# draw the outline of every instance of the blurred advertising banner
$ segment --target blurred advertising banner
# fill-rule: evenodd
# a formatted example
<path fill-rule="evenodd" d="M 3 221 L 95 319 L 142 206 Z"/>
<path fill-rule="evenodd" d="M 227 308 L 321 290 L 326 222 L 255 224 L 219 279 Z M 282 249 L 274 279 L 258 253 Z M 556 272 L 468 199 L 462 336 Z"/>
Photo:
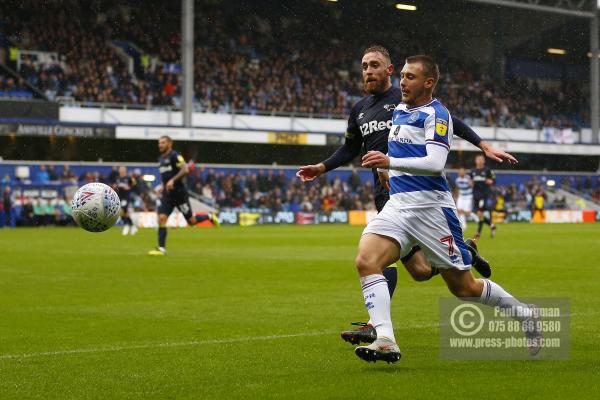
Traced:
<path fill-rule="evenodd" d="M 338 211 L 313 213 L 284 211 L 274 212 L 255 211 L 251 212 L 231 211 L 222 211 L 217 214 L 221 225 L 249 226 L 262 225 L 304 225 L 327 224 L 348 224 L 358 226 L 365 226 L 377 215 L 377 211 Z M 495 222 L 558 223 L 576 223 L 600 221 L 600 212 L 575 210 L 544 210 L 533 213 L 528 210 L 506 212 L 492 212 Z M 155 212 L 136 212 L 133 218 L 139 227 L 157 228 L 157 216 Z M 176 211 L 170 215 L 167 223 L 168 227 L 186 227 L 187 223 L 180 212 Z M 197 225 L 203 227 L 211 227 L 212 225 L 208 220 Z M 199 212 L 194 215 L 205 215 L 207 212 Z"/>
<path fill-rule="evenodd" d="M 153 212 L 136 212 L 132 214 L 132 219 L 137 226 L 141 228 L 158 228 L 158 220 L 157 213 Z M 174 211 L 169 217 L 167 221 L 167 227 L 187 227 L 187 223 L 183 215 L 178 211 Z"/>
<path fill-rule="evenodd" d="M 326 144 L 326 135 L 321 133 L 293 132 L 287 132 L 260 130 L 209 128 L 191 128 L 148 126 L 116 126 L 116 139 L 123 139 L 148 140 L 155 140 L 164 135 L 169 135 L 175 140 L 238 143 L 275 144 L 282 145 L 303 145 L 322 146 Z"/>
<path fill-rule="evenodd" d="M 543 130 L 543 140 L 546 142 L 552 142 L 560 144 L 574 144 L 576 141 L 576 136 L 571 128 L 567 128 L 561 129 L 553 127 L 545 127 Z"/>
<path fill-rule="evenodd" d="M 545 223 L 576 223 L 583 222 L 583 212 L 579 210 L 547 210 L 545 213 Z"/>
<path fill-rule="evenodd" d="M 377 214 L 377 212 L 373 210 L 367 211 L 348 211 L 348 220 L 349 224 L 354 225 L 364 226 L 368 224 Z"/>
<path fill-rule="evenodd" d="M 60 136 L 65 137 L 67 136 L 93 138 L 115 138 L 115 127 L 108 125 L 62 124 L 20 123 L 0 123 L 0 135 L 33 136 Z"/>

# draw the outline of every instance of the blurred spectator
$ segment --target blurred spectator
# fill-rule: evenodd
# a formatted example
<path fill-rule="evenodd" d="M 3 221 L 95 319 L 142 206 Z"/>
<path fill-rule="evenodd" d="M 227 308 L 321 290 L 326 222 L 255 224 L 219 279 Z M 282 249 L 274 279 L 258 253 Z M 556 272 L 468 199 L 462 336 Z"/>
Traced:
<path fill-rule="evenodd" d="M 73 220 L 71 218 L 71 212 L 72 212 L 70 203 L 65 196 L 57 200 L 54 206 L 54 219 L 56 224 L 60 226 L 64 226 L 66 225 L 73 224 Z"/>
<path fill-rule="evenodd" d="M 70 169 L 69 165 L 65 164 L 62 171 L 60 175 L 60 179 L 62 182 L 66 182 L 77 183 L 77 177 Z"/>
<path fill-rule="evenodd" d="M 25 84 L 24 80 L 20 79 L 15 79 L 0 72 L 0 97 L 28 98 L 33 97 L 33 94 Z"/>
<path fill-rule="evenodd" d="M 52 205 L 52 201 L 48 199 L 42 199 L 42 205 L 43 215 L 44 225 L 50 225 L 54 223 L 55 214 L 54 210 L 54 206 Z"/>
<path fill-rule="evenodd" d="M 45 165 L 40 165 L 39 170 L 36 174 L 35 182 L 45 184 L 50 182 L 50 177 Z"/>
<path fill-rule="evenodd" d="M 198 17 L 195 29 L 200 45 L 195 48 L 195 100 L 198 110 L 217 113 L 299 113 L 326 116 L 344 116 L 361 95 L 361 72 L 356 56 L 371 39 L 370 33 L 347 29 L 346 18 L 316 2 L 303 2 L 303 13 L 289 12 L 288 8 L 270 7 L 268 13 L 261 12 L 259 7 L 246 7 L 242 13 L 219 2 L 201 2 L 197 6 Z M 33 58 L 23 58 L 19 72 L 24 79 L 18 80 L 0 74 L 0 93 L 22 89 L 26 81 L 51 98 L 68 97 L 84 103 L 96 102 L 167 106 L 178 106 L 181 102 L 180 36 L 177 2 L 149 1 L 146 8 L 131 0 L 95 2 L 91 13 L 88 2 L 77 0 L 44 3 L 42 10 L 37 0 L 22 0 L 16 8 L 13 2 L 0 2 L 0 14 L 5 22 L 8 40 L 17 47 L 59 53 L 59 60 L 42 63 Z M 506 84 L 480 72 L 485 68 L 454 59 L 442 51 L 436 55 L 443 68 L 437 95 L 454 114 L 472 125 L 535 128 L 547 127 L 577 128 L 587 121 L 589 95 L 585 85 L 561 82 L 551 84 L 522 79 L 510 79 Z M 379 24 L 381 40 L 390 41 L 392 30 L 397 37 L 411 35 L 410 45 L 390 49 L 394 60 L 401 60 L 404 55 L 420 53 L 431 39 L 414 34 L 411 30 L 380 18 L 376 13 L 366 10 L 361 17 L 363 25 Z M 136 66 L 132 73 L 116 52 L 121 45 L 135 44 L 144 54 L 132 57 Z M 320 21 L 318 30 L 305 30 L 317 13 Z M 397 83 L 397 74 L 391 78 Z"/>
<path fill-rule="evenodd" d="M 15 225 L 13 214 L 13 207 L 12 192 L 10 186 L 5 186 L 3 190 L 3 198 L 2 205 L 3 211 L 1 215 L 3 222 L 3 226 L 11 227 Z"/>
<path fill-rule="evenodd" d="M 351 174 L 348 179 L 347 182 L 350 187 L 352 191 L 356 191 L 360 184 L 361 184 L 361 180 L 360 177 L 355 169 L 353 169 Z"/>
<path fill-rule="evenodd" d="M 112 184 L 116 183 L 117 179 L 118 175 L 119 177 L 118 166 L 114 165 L 116 166 L 113 166 L 107 180 L 108 180 L 108 184 Z"/>
<path fill-rule="evenodd" d="M 39 198 L 33 201 L 33 224 L 36 226 L 45 226 L 46 224 L 44 201 L 43 199 Z"/>
<path fill-rule="evenodd" d="M 543 221 L 545 218 L 545 210 L 546 196 L 544 192 L 543 188 L 539 187 L 536 191 L 534 199 L 532 206 L 533 212 L 532 216 L 535 221 L 536 217 Z"/>
<path fill-rule="evenodd" d="M 566 197 L 564 196 L 559 196 L 561 197 L 556 197 L 552 205 L 552 208 L 555 209 L 565 209 L 566 207 Z"/>
<path fill-rule="evenodd" d="M 59 177 L 55 170 L 54 166 L 53 165 L 49 165 L 47 168 L 47 170 L 48 176 L 50 181 L 53 182 L 59 181 Z"/>
<path fill-rule="evenodd" d="M 10 175 L 6 173 L 0 182 L 0 188 L 3 190 L 5 186 L 9 186 L 12 184 L 12 180 Z"/>
<path fill-rule="evenodd" d="M 31 198 L 25 198 L 21 211 L 21 217 L 24 226 L 33 226 L 35 222 L 35 219 L 34 206 Z"/>

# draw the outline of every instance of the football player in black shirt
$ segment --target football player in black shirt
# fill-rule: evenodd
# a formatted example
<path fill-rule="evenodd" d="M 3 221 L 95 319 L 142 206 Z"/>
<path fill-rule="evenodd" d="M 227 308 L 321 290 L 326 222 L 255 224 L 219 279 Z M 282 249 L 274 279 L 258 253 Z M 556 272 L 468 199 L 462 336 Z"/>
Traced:
<path fill-rule="evenodd" d="M 387 153 L 388 136 L 392 123 L 393 110 L 401 102 L 402 96 L 400 88 L 393 87 L 391 81 L 394 68 L 387 50 L 381 46 L 372 46 L 363 51 L 362 70 L 364 90 L 369 94 L 356 103 L 350 112 L 344 144 L 327 159 L 320 163 L 300 167 L 296 175 L 304 182 L 308 182 L 329 171 L 351 162 L 364 148 L 365 152 L 373 150 Z M 505 160 L 512 164 L 517 162 L 513 156 L 501 150 L 496 149 L 483 140 L 470 128 L 458 119 L 453 118 L 454 133 L 478 147 L 489 157 L 499 162 Z M 416 281 L 427 280 L 438 273 L 437 269 L 433 269 L 417 245 L 408 255 L 401 260 L 407 270 Z M 376 210 L 381 211 L 389 198 L 387 177 L 385 173 L 378 174 L 377 168 L 373 170 Z M 361 329 L 342 332 L 342 338 L 350 343 L 371 342 L 376 339 L 375 329 L 367 323 L 353 323 L 362 326 Z M 469 240 L 468 244 L 473 253 L 473 265 L 483 277 L 488 277 L 492 274 L 489 264 L 477 254 L 475 242 Z M 392 266 L 383 273 L 388 282 L 390 296 L 393 294 L 397 280 L 397 269 Z"/>
<path fill-rule="evenodd" d="M 127 170 L 125 166 L 120 166 L 118 170 L 118 174 L 113 185 L 113 187 L 117 193 L 121 201 L 121 219 L 123 220 L 124 226 L 122 233 L 124 235 L 130 234 L 134 236 L 137 232 L 137 227 L 134 225 L 129 213 L 130 204 L 132 199 L 132 192 L 136 182 L 134 178 L 127 174 Z"/>
<path fill-rule="evenodd" d="M 491 169 L 485 166 L 485 158 L 478 154 L 475 159 L 475 167 L 470 172 L 470 176 L 474 184 L 473 189 L 473 199 L 479 221 L 477 231 L 474 237 L 475 241 L 480 237 L 482 229 L 484 223 L 490 225 L 491 237 L 494 238 L 496 231 L 496 226 L 492 223 L 491 216 L 492 218 L 493 197 L 492 186 L 495 181 L 495 174 Z"/>
<path fill-rule="evenodd" d="M 194 216 L 190 205 L 188 192 L 183 182 L 183 178 L 188 174 L 188 167 L 183 157 L 172 148 L 173 142 L 169 136 L 163 136 L 159 138 L 158 145 L 159 151 L 161 155 L 159 159 L 159 168 L 162 183 L 159 189 L 161 196 L 161 200 L 158 212 L 159 221 L 158 238 L 158 245 L 156 249 L 149 252 L 149 255 L 166 255 L 167 218 L 176 207 L 183 214 L 188 224 L 193 226 L 197 223 L 209 219 L 215 227 L 220 225 L 217 216 L 213 213 L 199 217 Z"/>

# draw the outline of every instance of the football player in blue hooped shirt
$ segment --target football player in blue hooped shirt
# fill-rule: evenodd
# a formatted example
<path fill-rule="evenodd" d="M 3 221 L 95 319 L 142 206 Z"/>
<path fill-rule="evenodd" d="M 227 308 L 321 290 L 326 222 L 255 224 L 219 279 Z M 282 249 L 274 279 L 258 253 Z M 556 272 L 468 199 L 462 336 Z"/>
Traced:
<path fill-rule="evenodd" d="M 388 150 L 388 139 L 394 109 L 401 102 L 402 96 L 401 89 L 392 86 L 391 79 L 394 69 L 387 49 L 375 44 L 364 51 L 362 61 L 362 72 L 364 89 L 368 94 L 355 104 L 350 112 L 344 144 L 327 159 L 320 163 L 300 167 L 296 175 L 304 182 L 308 182 L 329 171 L 347 164 L 360 154 L 363 147 L 365 151 L 379 151 L 386 154 Z M 492 146 L 483 140 L 470 128 L 458 119 L 453 118 L 454 134 L 468 141 L 479 148 L 491 159 L 500 162 L 516 163 L 517 161 L 513 156 Z M 432 267 L 420 248 L 416 245 L 401 261 L 407 270 L 416 281 L 428 280 L 440 271 Z M 352 323 L 361 327 L 357 329 L 341 332 L 342 339 L 353 344 L 362 342 L 371 343 L 376 339 L 375 330 L 370 323 Z M 378 211 L 382 210 L 389 197 L 387 178 L 385 174 L 378 174 L 377 169 L 373 168 L 375 204 Z M 469 240 L 468 243 L 473 254 L 473 266 L 483 277 L 488 277 L 492 274 L 489 264 L 477 253 L 475 243 Z M 387 280 L 390 296 L 393 294 L 397 280 L 397 271 L 394 264 L 383 271 Z"/>

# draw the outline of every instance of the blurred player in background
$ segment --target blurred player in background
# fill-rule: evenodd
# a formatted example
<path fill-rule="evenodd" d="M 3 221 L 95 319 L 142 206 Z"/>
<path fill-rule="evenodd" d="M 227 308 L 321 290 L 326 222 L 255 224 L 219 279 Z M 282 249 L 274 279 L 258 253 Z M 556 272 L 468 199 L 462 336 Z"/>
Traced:
<path fill-rule="evenodd" d="M 326 160 L 318 164 L 302 166 L 296 174 L 303 182 L 308 182 L 329 171 L 349 163 L 360 154 L 362 147 L 367 151 L 375 150 L 386 154 L 388 150 L 388 138 L 392 121 L 393 110 L 401 101 L 401 89 L 392 86 L 391 79 L 394 69 L 388 50 L 381 46 L 375 45 L 364 50 L 362 61 L 362 71 L 364 90 L 369 94 L 355 104 L 350 113 L 345 138 L 345 143 Z M 511 155 L 495 148 L 485 142 L 470 128 L 456 118 L 455 123 L 455 134 L 480 148 L 491 158 L 500 162 L 506 160 L 511 163 L 517 161 Z M 438 272 L 434 267 L 433 269 L 417 245 L 412 251 L 403 257 L 401 261 L 414 279 L 418 281 L 428 280 Z M 372 342 L 376 336 L 370 323 L 353 323 L 362 326 L 360 329 L 342 332 L 342 339 L 355 344 L 360 341 Z M 381 211 L 389 198 L 386 178 L 384 174 L 378 175 L 377 170 L 373 169 L 376 210 Z M 384 275 L 387 280 L 390 294 L 393 295 L 397 281 L 397 271 L 394 264 L 384 271 Z M 488 263 L 478 255 L 474 246 L 473 251 L 476 267 L 481 274 L 486 277 L 490 276 L 491 271 Z"/>
<path fill-rule="evenodd" d="M 158 141 L 158 148 L 161 155 L 159 159 L 159 169 L 161 176 L 161 185 L 157 190 L 161 196 L 160 205 L 158 211 L 159 224 L 158 235 L 158 245 L 155 250 L 152 250 L 147 254 L 157 256 L 162 256 L 166 254 L 167 220 L 172 211 L 176 208 L 183 214 L 188 224 L 192 226 L 205 220 L 210 220 L 215 227 L 219 226 L 218 217 L 213 213 L 198 217 L 194 216 L 190 205 L 188 192 L 183 182 L 183 178 L 188 174 L 188 167 L 183 157 L 172 148 L 173 144 L 172 139 L 168 136 L 161 136 Z"/>
<path fill-rule="evenodd" d="M 470 176 L 465 173 L 465 169 L 461 167 L 459 170 L 458 176 L 455 181 L 455 184 L 458 190 L 458 195 L 456 205 L 459 216 L 459 218 L 463 232 L 467 227 L 467 217 L 470 217 L 472 213 L 473 199 L 473 182 L 470 177 Z"/>
<path fill-rule="evenodd" d="M 115 179 L 113 186 L 119 197 L 121 202 L 121 218 L 124 224 L 122 232 L 123 235 L 132 234 L 130 235 L 135 235 L 138 229 L 131 219 L 129 212 L 132 200 L 132 191 L 137 183 L 133 177 L 127 174 L 127 170 L 125 166 L 120 166 L 118 170 L 118 174 Z"/>
<path fill-rule="evenodd" d="M 537 189 L 532 204 L 533 208 L 532 219 L 534 221 L 545 221 L 545 206 L 546 196 L 542 187 Z"/>
<path fill-rule="evenodd" d="M 452 141 L 453 121 L 448 111 L 432 94 L 440 75 L 437 65 L 429 56 L 415 56 L 407 58 L 401 74 L 402 103 L 394 110 L 392 132 L 389 136 L 388 155 L 378 151 L 369 151 L 362 159 L 363 167 L 389 169 L 391 185 L 390 199 L 380 213 L 367 225 L 359 242 L 356 266 L 360 279 L 365 304 L 377 333 L 377 339 L 370 345 L 357 347 L 354 353 L 363 360 L 395 362 L 400 359 L 400 350 L 395 340 L 390 310 L 390 297 L 383 271 L 389 265 L 405 256 L 416 244 L 421 247 L 433 265 L 439 268 L 450 292 L 461 299 L 474 301 L 514 312 L 515 318 L 530 328 L 526 331 L 530 354 L 535 355 L 540 350 L 541 328 L 538 323 L 539 313 L 536 307 L 520 302 L 498 285 L 487 279 L 475 279 L 471 271 L 472 257 L 465 243 L 457 216 L 455 203 L 446 180 L 444 170 Z"/>
<path fill-rule="evenodd" d="M 477 215 L 479 219 L 477 231 L 474 237 L 475 241 L 480 238 L 482 229 L 484 223 L 490 226 L 491 237 L 493 238 L 496 233 L 496 227 L 492 220 L 493 194 L 492 187 L 495 182 L 495 175 L 491 169 L 485 166 L 485 158 L 481 155 L 477 155 L 475 159 L 475 167 L 470 172 L 470 176 L 473 182 L 473 198 L 476 209 Z"/>

